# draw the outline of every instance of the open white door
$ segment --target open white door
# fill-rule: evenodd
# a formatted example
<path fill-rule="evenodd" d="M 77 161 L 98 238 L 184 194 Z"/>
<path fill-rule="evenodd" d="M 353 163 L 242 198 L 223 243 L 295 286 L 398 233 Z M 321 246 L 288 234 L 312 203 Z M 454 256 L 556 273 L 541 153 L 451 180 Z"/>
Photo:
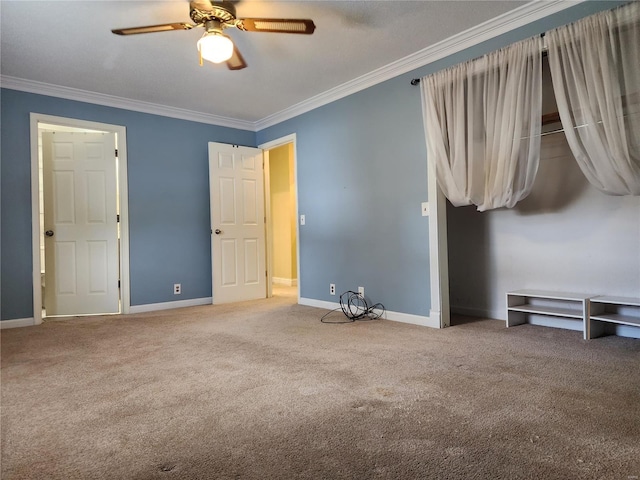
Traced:
<path fill-rule="evenodd" d="M 45 308 L 48 316 L 111 313 L 119 313 L 117 206 L 115 133 L 82 133 L 44 132 L 43 137 L 44 188 L 45 272 Z"/>
<path fill-rule="evenodd" d="M 212 238 L 212 267 L 213 303 L 216 304 L 262 298 L 266 298 L 265 229 L 263 155 L 261 149 L 209 142 L 209 148 L 211 220 Z"/>

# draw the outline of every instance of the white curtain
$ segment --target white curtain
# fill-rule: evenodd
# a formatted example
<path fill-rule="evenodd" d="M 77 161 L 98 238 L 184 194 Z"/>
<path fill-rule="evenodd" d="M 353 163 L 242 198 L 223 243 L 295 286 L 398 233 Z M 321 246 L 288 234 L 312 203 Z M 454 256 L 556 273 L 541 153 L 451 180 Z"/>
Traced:
<path fill-rule="evenodd" d="M 622 7 L 588 17 L 573 24 L 547 32 L 549 51 L 548 56 L 555 94 L 562 123 L 569 145 L 581 169 L 589 181 L 604 193 L 618 195 L 640 195 L 640 2 L 635 2 Z"/>
<path fill-rule="evenodd" d="M 502 207 L 512 207 L 530 193 L 538 167 L 540 151 L 541 109 L 541 59 L 542 43 L 540 37 L 520 42 L 471 62 L 459 65 L 424 78 L 421 82 L 424 118 L 429 162 L 434 162 L 438 184 L 447 198 L 456 206 L 473 204 L 480 211 Z"/>

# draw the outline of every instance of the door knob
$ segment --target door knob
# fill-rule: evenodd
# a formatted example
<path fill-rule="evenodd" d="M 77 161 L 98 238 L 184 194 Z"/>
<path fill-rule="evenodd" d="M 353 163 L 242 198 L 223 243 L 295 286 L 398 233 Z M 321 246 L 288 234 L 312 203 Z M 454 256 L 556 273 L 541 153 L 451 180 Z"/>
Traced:
<path fill-rule="evenodd" d="M 216 229 L 215 232 L 216 235 L 219 235 L 223 232 L 219 229 Z"/>
<path fill-rule="evenodd" d="M 51 230 L 47 230 L 45 233 L 46 236 L 50 237 L 54 236 L 54 232 Z"/>

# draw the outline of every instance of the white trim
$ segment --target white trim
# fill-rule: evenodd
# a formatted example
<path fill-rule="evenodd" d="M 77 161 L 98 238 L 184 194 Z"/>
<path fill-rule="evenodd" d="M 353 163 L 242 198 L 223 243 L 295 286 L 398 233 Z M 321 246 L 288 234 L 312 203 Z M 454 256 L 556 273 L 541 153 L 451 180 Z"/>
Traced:
<path fill-rule="evenodd" d="M 301 305 L 324 309 L 329 310 L 339 309 L 340 307 L 339 303 L 319 300 L 308 298 L 303 297 L 299 297 L 298 302 Z"/>
<path fill-rule="evenodd" d="M 31 318 L 14 319 L 8 320 L 4 320 L 0 321 L 0 329 L 14 328 L 32 326 L 37 325 L 35 320 L 33 317 Z"/>
<path fill-rule="evenodd" d="M 38 138 L 39 123 L 43 123 L 77 128 L 112 132 L 117 134 L 118 142 L 118 156 L 120 220 L 120 252 L 119 261 L 121 286 L 120 291 L 121 313 L 129 313 L 130 299 L 129 242 L 127 164 L 127 149 L 126 128 L 122 126 L 49 115 L 31 112 L 30 120 L 31 170 L 32 217 L 33 297 L 34 321 L 36 325 L 42 324 L 41 266 L 40 261 L 40 238 L 41 234 L 39 226 L 40 222 Z"/>
<path fill-rule="evenodd" d="M 297 134 L 293 133 L 282 137 L 265 143 L 258 146 L 258 148 L 265 150 L 269 150 L 290 143 L 294 143 L 295 145 L 296 139 L 296 135 Z"/>
<path fill-rule="evenodd" d="M 272 280 L 271 278 L 273 284 L 289 286 L 297 286 L 297 279 L 286 278 L 278 277 L 272 277 Z"/>
<path fill-rule="evenodd" d="M 425 316 L 421 316 L 412 314 L 401 313 L 399 312 L 387 311 L 384 317 L 385 319 L 398 322 L 411 324 L 433 328 L 441 328 L 439 319 Z"/>
<path fill-rule="evenodd" d="M 39 120 L 34 113 L 30 113 L 30 142 L 31 164 L 31 194 L 32 216 L 31 224 L 32 228 L 32 279 L 33 315 L 35 325 L 42 324 L 42 279 L 40 259 L 40 237 L 43 233 L 40 230 L 40 214 L 39 159 L 38 136 L 38 126 Z"/>
<path fill-rule="evenodd" d="M 549 1 L 533 1 L 499 16 L 491 19 L 387 65 L 354 79 L 255 122 L 255 130 L 259 131 L 365 89 L 414 70 L 516 29 L 538 20 L 574 6 L 588 0 L 551 0 Z"/>
<path fill-rule="evenodd" d="M 437 319 L 441 328 L 450 326 L 448 274 L 447 231 L 446 201 L 437 183 L 435 168 L 435 164 L 427 159 L 428 167 L 428 193 L 430 213 L 428 218 L 429 226 L 429 254 L 430 276 L 431 305 L 430 318 Z"/>
<path fill-rule="evenodd" d="M 437 182 L 435 162 L 428 158 L 429 145 L 427 143 L 427 179 L 429 214 L 428 218 L 429 232 L 429 258 L 431 303 L 430 318 L 439 323 L 440 329 L 450 326 L 449 283 L 446 199 Z M 428 141 L 424 116 L 425 88 L 422 84 L 421 89 L 421 103 L 423 107 L 423 127 L 425 131 L 425 141 Z"/>
<path fill-rule="evenodd" d="M 94 104 L 140 112 L 208 124 L 244 130 L 255 131 L 255 122 L 242 120 L 162 105 L 99 93 L 24 79 L 8 76 L 0 75 L 0 86 L 4 88 Z"/>
<path fill-rule="evenodd" d="M 127 141 L 125 127 L 121 127 L 118 133 L 118 178 L 120 229 L 120 277 L 121 313 L 125 314 L 129 313 L 130 303 L 130 294 L 129 241 L 128 180 Z"/>
<path fill-rule="evenodd" d="M 264 196 L 265 198 L 265 242 L 266 256 L 267 298 L 271 298 L 273 295 L 273 286 L 274 280 L 270 273 L 274 271 L 273 264 L 273 234 L 271 226 L 271 217 L 270 168 L 270 156 L 269 151 L 263 149 Z"/>
<path fill-rule="evenodd" d="M 579 4 L 588 0 L 550 0 L 546 1 L 533 1 L 450 37 L 444 40 L 389 64 L 266 117 L 254 122 L 209 114 L 119 97 L 13 77 L 0 75 L 0 86 L 5 88 L 136 111 L 203 123 L 256 132 L 307 112 L 410 71 L 414 70 L 488 40 Z"/>
<path fill-rule="evenodd" d="M 202 298 L 175 301 L 131 306 L 129 310 L 129 314 L 135 314 L 156 311 L 197 306 L 208 305 L 212 305 L 212 297 L 206 297 Z"/>
<path fill-rule="evenodd" d="M 297 135 L 293 133 L 259 145 L 258 148 L 261 148 L 265 153 L 265 170 L 269 165 L 268 150 L 287 144 L 292 144 L 294 176 L 295 180 L 296 226 L 296 258 L 297 276 L 296 285 L 298 285 L 298 303 L 300 303 L 301 298 L 300 294 L 301 290 L 300 283 L 301 276 L 300 255 L 300 227 L 298 219 L 300 215 L 299 204 L 298 175 L 297 174 L 298 169 L 297 162 Z M 264 211 L 267 215 L 267 236 L 266 241 L 268 265 L 268 272 L 271 272 L 273 268 L 272 261 L 272 246 L 273 240 L 270 226 L 271 222 L 270 202 L 269 205 L 269 211 Z M 265 197 L 270 196 L 270 188 L 268 184 L 265 184 Z M 269 292 L 271 294 L 271 278 L 268 274 Z"/>
<path fill-rule="evenodd" d="M 429 317 L 392 311 L 386 311 L 382 318 L 387 320 L 435 328 L 440 328 L 440 322 Z M 325 301 L 301 297 L 300 296 L 298 304 L 328 310 L 333 310 L 341 308 L 339 303 Z"/>

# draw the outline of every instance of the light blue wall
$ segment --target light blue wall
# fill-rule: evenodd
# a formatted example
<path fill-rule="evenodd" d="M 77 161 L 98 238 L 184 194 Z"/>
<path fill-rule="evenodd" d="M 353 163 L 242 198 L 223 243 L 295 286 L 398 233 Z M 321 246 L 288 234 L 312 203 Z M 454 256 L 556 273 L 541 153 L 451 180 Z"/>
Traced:
<path fill-rule="evenodd" d="M 329 296 L 329 284 L 334 282 L 338 293 L 363 286 L 367 297 L 376 302 L 382 302 L 388 310 L 427 315 L 429 310 L 428 218 L 421 216 L 420 203 L 427 200 L 426 153 L 422 123 L 419 90 L 410 87 L 406 79 L 397 79 L 363 91 L 262 132 L 258 136 L 258 143 L 297 132 L 297 177 L 300 214 L 306 215 L 306 224 L 300 227 L 300 293 L 302 297 L 337 302 L 337 296 Z"/>
<path fill-rule="evenodd" d="M 211 296 L 210 226 L 207 142 L 212 141 L 255 146 L 255 133 L 55 98 L 10 90 L 1 89 L 1 284 L 1 319 L 29 318 L 33 316 L 32 284 L 30 112 L 125 126 L 127 130 L 130 252 L 131 305 L 138 305 L 207 297 Z M 183 292 L 178 298 L 172 294 L 173 283 L 181 283 Z"/>
<path fill-rule="evenodd" d="M 336 302 L 338 297 L 329 295 L 329 283 L 335 283 L 338 292 L 364 286 L 366 295 L 374 302 L 382 302 L 390 311 L 429 316 L 430 305 L 428 219 L 420 216 L 420 203 L 427 200 L 427 164 L 419 87 L 410 86 L 410 79 L 427 75 L 593 13 L 626 2 L 587 2 L 469 49 L 258 132 L 257 141 L 261 144 L 293 133 L 297 134 L 297 152 L 299 212 L 306 215 L 306 225 L 300 227 L 300 284 L 302 297 Z"/>
<path fill-rule="evenodd" d="M 420 217 L 420 203 L 427 200 L 427 167 L 419 88 L 410 86 L 409 80 L 475 57 L 603 9 L 626 2 L 590 1 L 502 36 L 259 132 L 253 133 L 2 89 L 1 271 L 2 319 L 32 317 L 31 230 L 29 129 L 29 111 L 127 126 L 128 143 L 131 251 L 131 304 L 136 305 L 176 300 L 170 291 L 174 281 L 182 283 L 185 299 L 211 296 L 207 141 L 215 141 L 253 146 L 293 133 L 297 134 L 299 210 L 307 216 L 307 223 L 300 231 L 301 296 L 319 300 L 338 301 L 328 294 L 328 283 L 335 283 L 339 292 L 363 285 L 370 300 L 384 303 L 388 310 L 428 316 L 430 300 L 427 217 Z"/>

